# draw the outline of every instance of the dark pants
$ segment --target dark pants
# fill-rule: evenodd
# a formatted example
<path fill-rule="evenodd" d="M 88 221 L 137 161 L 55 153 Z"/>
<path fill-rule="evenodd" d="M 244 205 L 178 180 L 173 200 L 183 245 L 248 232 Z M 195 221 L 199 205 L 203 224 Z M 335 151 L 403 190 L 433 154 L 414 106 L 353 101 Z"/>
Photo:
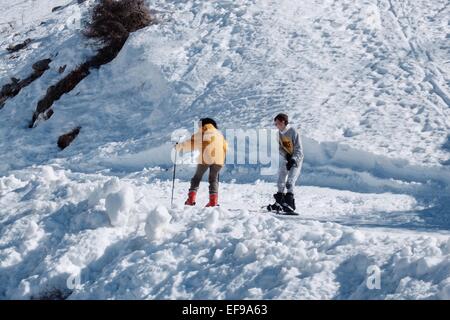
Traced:
<path fill-rule="evenodd" d="M 191 178 L 191 183 L 189 191 L 193 191 L 197 192 L 198 189 L 203 176 L 209 167 L 209 193 L 214 194 L 218 193 L 219 183 L 218 179 L 219 173 L 223 166 L 215 164 L 211 165 L 202 164 L 198 164 L 196 171 L 192 179 Z"/>

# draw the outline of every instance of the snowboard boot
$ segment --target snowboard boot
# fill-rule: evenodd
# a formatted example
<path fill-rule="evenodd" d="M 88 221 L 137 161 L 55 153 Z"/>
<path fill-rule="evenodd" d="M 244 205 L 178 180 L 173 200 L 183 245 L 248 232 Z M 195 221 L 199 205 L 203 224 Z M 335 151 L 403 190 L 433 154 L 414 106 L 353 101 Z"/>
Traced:
<path fill-rule="evenodd" d="M 283 211 L 283 207 L 282 205 L 284 201 L 284 194 L 279 192 L 273 195 L 275 199 L 275 203 L 267 206 L 268 211 L 282 212 Z"/>
<path fill-rule="evenodd" d="M 190 191 L 188 194 L 188 198 L 185 202 L 185 205 L 191 206 L 195 206 L 196 202 L 195 203 L 196 197 L 196 192 L 194 191 Z"/>
<path fill-rule="evenodd" d="M 282 204 L 284 213 L 291 213 L 295 212 L 296 207 L 295 206 L 295 201 L 293 193 L 288 192 L 285 196 L 284 198 L 284 202 Z"/>
<path fill-rule="evenodd" d="M 209 199 L 209 203 L 205 206 L 208 207 L 213 207 L 218 206 L 218 194 L 216 193 L 214 194 L 210 194 Z"/>

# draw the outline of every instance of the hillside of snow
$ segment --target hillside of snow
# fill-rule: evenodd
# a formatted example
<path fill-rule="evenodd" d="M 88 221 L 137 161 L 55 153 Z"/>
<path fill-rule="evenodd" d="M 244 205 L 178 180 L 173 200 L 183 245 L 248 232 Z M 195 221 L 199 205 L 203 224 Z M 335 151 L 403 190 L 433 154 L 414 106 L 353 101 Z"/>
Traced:
<path fill-rule="evenodd" d="M 0 107 L 0 299 L 431 299 L 450 299 L 450 6 L 447 0 L 316 0 L 304 2 L 292 0 L 184 1 L 146 1 L 157 23 L 132 33 L 116 58 L 90 74 L 52 106 L 53 116 L 28 128 L 37 105 L 49 88 L 94 54 L 98 44 L 82 35 L 95 1 L 69 0 L 48 1 L 24 0 L 16 3 L 0 0 L 0 87 L 31 74 L 37 61 L 51 59 L 48 70 Z M 192 130 L 196 120 L 207 115 L 215 118 L 223 129 L 273 129 L 272 117 L 283 110 L 288 113 L 302 133 L 306 161 L 296 191 L 298 217 L 278 217 L 259 209 L 273 199 L 275 176 L 261 176 L 258 165 L 228 165 L 221 174 L 220 208 L 203 208 L 207 198 L 206 180 L 201 186 L 197 207 L 187 208 L 183 206 L 193 165 L 178 166 L 174 206 L 169 205 L 172 185 L 171 136 L 176 129 Z M 60 151 L 57 138 L 79 126 L 82 130 L 69 147 Z M 369 289 L 367 283 L 368 270 L 375 265 L 380 270 L 381 288 Z M 29 40 L 23 49 L 11 53 L 8 47 Z"/>

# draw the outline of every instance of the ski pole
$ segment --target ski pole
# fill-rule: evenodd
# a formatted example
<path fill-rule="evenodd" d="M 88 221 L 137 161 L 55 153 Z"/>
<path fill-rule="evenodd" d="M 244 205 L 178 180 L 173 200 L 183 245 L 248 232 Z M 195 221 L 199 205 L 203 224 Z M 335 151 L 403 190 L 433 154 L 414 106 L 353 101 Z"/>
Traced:
<path fill-rule="evenodd" d="M 173 206 L 173 200 L 174 192 L 175 182 L 176 170 L 177 156 L 178 152 L 175 148 L 175 156 L 173 170 L 172 188 L 171 197 L 171 209 Z M 175 146 L 179 143 L 177 142 Z"/>

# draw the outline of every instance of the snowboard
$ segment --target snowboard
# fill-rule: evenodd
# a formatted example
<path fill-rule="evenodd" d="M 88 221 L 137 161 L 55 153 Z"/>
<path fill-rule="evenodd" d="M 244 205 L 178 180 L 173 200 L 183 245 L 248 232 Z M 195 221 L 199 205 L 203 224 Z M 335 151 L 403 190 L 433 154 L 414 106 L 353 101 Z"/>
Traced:
<path fill-rule="evenodd" d="M 276 211 L 270 211 L 266 209 L 268 208 L 265 208 L 266 211 L 270 213 L 272 213 L 279 216 L 297 216 L 300 214 L 296 212 L 292 212 Z"/>
<path fill-rule="evenodd" d="M 287 212 L 279 210 L 270 210 L 269 207 L 271 205 L 264 207 L 261 208 L 264 209 L 268 212 L 269 212 L 273 213 L 277 215 L 292 216 L 298 216 L 299 214 L 295 212 Z"/>
<path fill-rule="evenodd" d="M 279 216 L 299 216 L 299 213 L 295 212 L 271 212 L 273 213 Z M 268 211 L 270 212 L 272 211 Z"/>
<path fill-rule="evenodd" d="M 299 216 L 299 213 L 295 212 L 288 212 L 278 211 L 280 212 L 274 211 L 269 211 L 266 206 L 262 206 L 260 210 L 258 210 L 254 209 L 250 210 L 246 209 L 250 212 L 259 213 L 271 213 L 275 215 L 276 216 Z M 228 208 L 227 210 L 236 211 L 242 209 L 232 209 Z"/>

